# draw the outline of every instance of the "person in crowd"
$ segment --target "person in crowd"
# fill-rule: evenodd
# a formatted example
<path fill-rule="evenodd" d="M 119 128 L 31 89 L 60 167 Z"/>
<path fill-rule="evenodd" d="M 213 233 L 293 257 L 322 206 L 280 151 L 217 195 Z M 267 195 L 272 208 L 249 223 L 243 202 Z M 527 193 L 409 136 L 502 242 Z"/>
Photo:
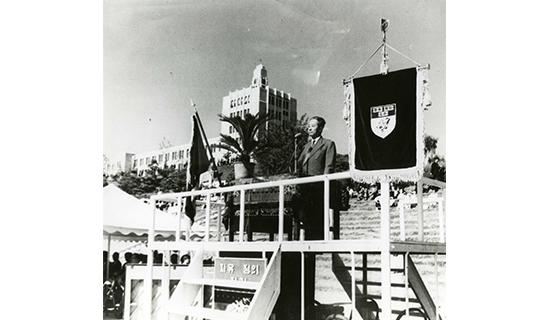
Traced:
<path fill-rule="evenodd" d="M 190 256 L 189 254 L 185 254 L 181 256 L 180 260 L 182 265 L 187 266 L 189 265 L 190 261 Z"/>
<path fill-rule="evenodd" d="M 127 265 L 131 263 L 132 258 L 133 254 L 130 252 L 126 252 L 124 255 L 125 262 L 124 263 L 122 266 L 121 276 L 122 280 L 121 278 L 123 284 L 125 283 L 125 279 L 126 273 Z"/>
<path fill-rule="evenodd" d="M 153 263 L 156 264 L 162 264 L 163 260 L 163 254 L 158 252 L 156 249 L 153 254 Z"/>
<path fill-rule="evenodd" d="M 119 254 L 118 252 L 114 252 L 112 256 L 113 262 L 110 263 L 109 268 L 109 278 L 112 279 L 116 278 L 117 277 L 121 274 L 122 269 L 122 265 L 119 259 Z"/>
<path fill-rule="evenodd" d="M 179 258 L 178 257 L 178 253 L 172 253 L 170 257 L 170 261 L 171 265 L 177 265 L 178 263 Z"/>
<path fill-rule="evenodd" d="M 130 263 L 131 262 L 133 264 L 139 264 L 140 262 L 140 254 L 138 253 L 133 253 L 131 257 Z"/>

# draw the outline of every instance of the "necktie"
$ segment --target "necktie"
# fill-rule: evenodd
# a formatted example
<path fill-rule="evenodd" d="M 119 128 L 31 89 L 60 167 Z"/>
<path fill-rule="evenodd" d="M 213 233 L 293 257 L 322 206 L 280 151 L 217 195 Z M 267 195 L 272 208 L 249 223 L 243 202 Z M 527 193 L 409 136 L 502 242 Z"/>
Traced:
<path fill-rule="evenodd" d="M 313 148 L 313 143 L 314 145 L 313 141 L 312 141 L 306 153 L 304 160 L 304 165 L 307 165 L 308 160 L 310 156 L 311 152 Z"/>

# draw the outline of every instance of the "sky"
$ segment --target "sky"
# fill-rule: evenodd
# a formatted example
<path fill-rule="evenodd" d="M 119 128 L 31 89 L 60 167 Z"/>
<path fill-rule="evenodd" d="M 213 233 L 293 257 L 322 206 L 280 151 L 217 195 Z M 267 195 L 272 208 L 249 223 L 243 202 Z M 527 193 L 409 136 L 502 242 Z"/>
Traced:
<path fill-rule="evenodd" d="M 139 153 L 158 149 L 163 140 L 175 145 L 188 143 L 191 135 L 191 98 L 195 102 L 209 138 L 218 136 L 221 127 L 217 115 L 221 112 L 223 96 L 234 90 L 249 86 L 255 66 L 261 62 L 267 69 L 270 86 L 291 93 L 297 100 L 297 114 L 319 115 L 328 120 L 323 136 L 335 141 L 338 153 L 347 153 L 347 130 L 342 115 L 344 97 L 342 79 L 351 76 L 381 43 L 380 18 L 390 19 L 387 37 L 388 44 L 423 65 L 430 64 L 429 76 L 432 107 L 425 114 L 425 132 L 439 139 L 438 154 L 446 155 L 445 117 L 445 3 L 441 0 L 314 1 L 262 0 L 225 1 L 211 0 L 194 1 L 180 0 L 104 0 L 103 59 L 104 76 L 103 151 L 108 158 L 115 158 L 124 153 Z M 409 61 L 390 50 L 389 71 L 415 66 Z M 378 53 L 356 76 L 363 76 L 378 73 L 381 57 Z"/>

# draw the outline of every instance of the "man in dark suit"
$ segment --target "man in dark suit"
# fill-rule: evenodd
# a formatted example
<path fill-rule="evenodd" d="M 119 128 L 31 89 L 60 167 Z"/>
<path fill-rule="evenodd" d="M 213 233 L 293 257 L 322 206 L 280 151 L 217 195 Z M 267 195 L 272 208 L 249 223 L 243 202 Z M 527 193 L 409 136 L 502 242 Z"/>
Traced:
<path fill-rule="evenodd" d="M 333 173 L 334 171 L 336 159 L 336 147 L 334 142 L 321 136 L 326 123 L 322 117 L 315 116 L 310 119 L 307 130 L 310 139 L 304 148 L 298 159 L 298 175 L 303 176 L 312 176 Z M 318 182 L 298 186 L 301 195 L 300 202 L 299 218 L 301 222 L 301 227 L 305 232 L 305 240 L 324 240 L 324 182 Z M 315 254 L 310 253 L 305 255 L 305 275 L 304 280 L 305 288 L 305 294 L 304 299 L 305 303 L 306 319 L 314 319 L 315 315 L 313 308 L 314 304 L 315 280 Z"/>
<path fill-rule="evenodd" d="M 303 150 L 298 159 L 298 175 L 303 176 L 312 176 L 333 173 L 334 171 L 336 159 L 336 147 L 334 142 L 321 136 L 326 122 L 322 117 L 315 116 L 310 119 L 308 124 L 307 131 L 310 138 Z M 324 215 L 324 183 L 320 182 L 318 183 L 308 184 L 301 187 L 303 209 L 300 216 L 305 232 L 305 240 L 320 240 L 324 239 L 324 231 L 323 227 Z"/>

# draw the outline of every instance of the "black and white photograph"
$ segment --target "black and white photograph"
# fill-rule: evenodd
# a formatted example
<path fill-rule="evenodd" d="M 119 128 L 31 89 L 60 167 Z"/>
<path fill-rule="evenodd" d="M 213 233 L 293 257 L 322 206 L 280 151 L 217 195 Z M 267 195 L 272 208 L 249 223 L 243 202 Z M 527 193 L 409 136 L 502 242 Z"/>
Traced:
<path fill-rule="evenodd" d="M 273 319 L 343 320 L 446 319 L 446 232 L 445 1 L 196 1 L 104 0 L 103 13 L 103 319 Z"/>
<path fill-rule="evenodd" d="M 0 85 L 2 168 L 1 192 L 2 319 L 183 320 L 197 319 L 344 320 L 545 319 L 549 278 L 545 272 L 548 263 L 547 164 L 549 47 L 545 30 L 550 30 L 544 3 L 536 1 L 354 0 L 157 0 L 43 1 L 5 1 L 0 4 Z"/>

